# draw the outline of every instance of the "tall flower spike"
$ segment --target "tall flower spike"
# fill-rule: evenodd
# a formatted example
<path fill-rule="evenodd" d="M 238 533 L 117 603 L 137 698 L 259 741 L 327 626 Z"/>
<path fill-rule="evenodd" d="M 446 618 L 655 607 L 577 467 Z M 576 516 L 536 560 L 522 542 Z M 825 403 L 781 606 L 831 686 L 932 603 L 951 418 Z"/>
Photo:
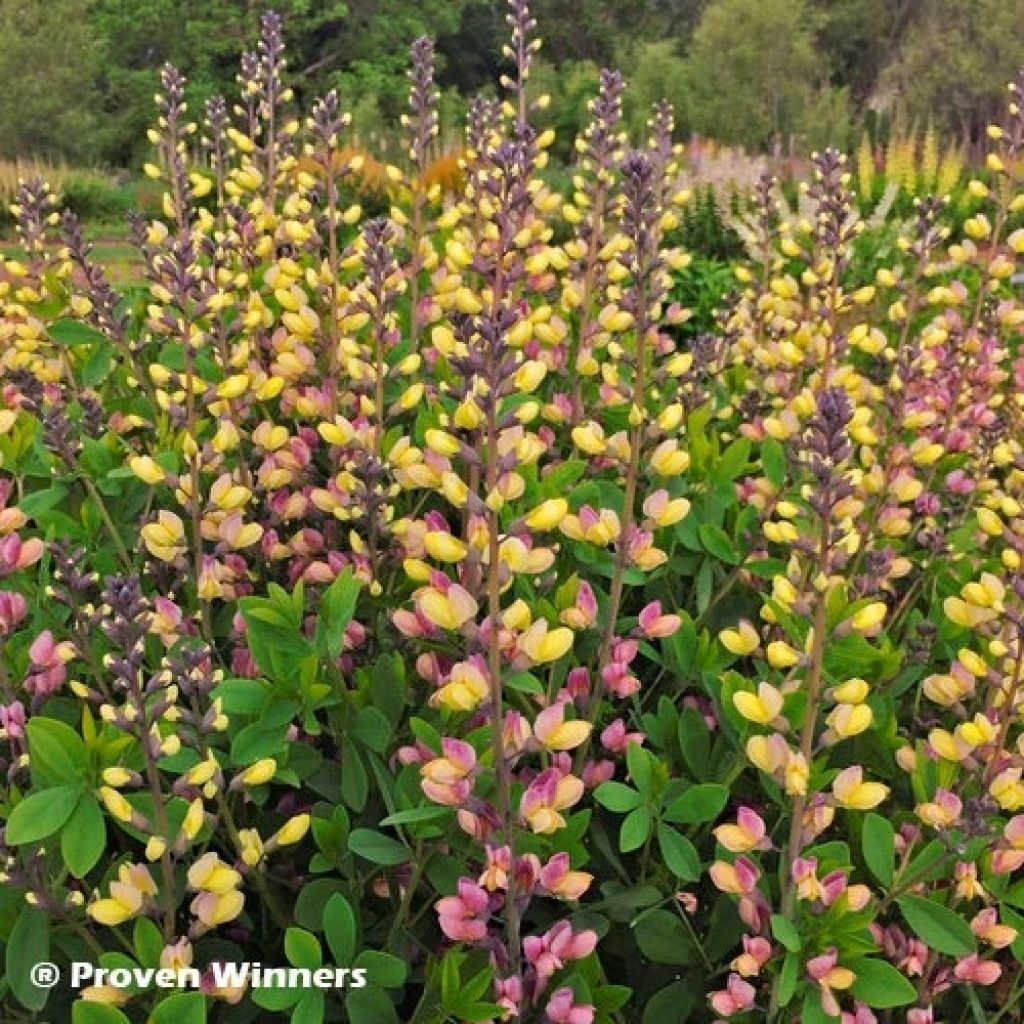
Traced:
<path fill-rule="evenodd" d="M 534 55 L 540 50 L 541 42 L 539 38 L 531 38 L 537 26 L 536 19 L 532 17 L 528 0 L 508 0 L 509 11 L 506 18 L 511 30 L 511 43 L 503 48 L 503 55 L 514 63 L 515 77 L 502 76 L 502 85 L 512 92 L 514 101 L 513 110 L 517 137 L 522 137 L 526 134 L 528 123 L 527 85 Z"/>

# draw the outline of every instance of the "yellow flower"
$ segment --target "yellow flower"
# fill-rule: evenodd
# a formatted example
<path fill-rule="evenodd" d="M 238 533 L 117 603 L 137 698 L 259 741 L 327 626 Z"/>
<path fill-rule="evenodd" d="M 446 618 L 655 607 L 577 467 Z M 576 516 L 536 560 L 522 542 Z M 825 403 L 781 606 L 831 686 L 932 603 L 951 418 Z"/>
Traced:
<path fill-rule="evenodd" d="M 573 631 L 566 627 L 558 627 L 549 631 L 547 624 L 543 619 L 537 619 L 519 637 L 518 645 L 534 662 L 543 663 L 559 660 L 571 647 L 574 637 Z"/>
<path fill-rule="evenodd" d="M 840 703 L 829 715 L 827 721 L 829 726 L 841 740 L 860 734 L 870 727 L 873 719 L 871 708 L 866 704 L 844 704 Z"/>
<path fill-rule="evenodd" d="M 311 824 L 311 816 L 307 813 L 292 816 L 272 837 L 271 842 L 276 846 L 292 845 L 299 842 L 307 833 Z"/>
<path fill-rule="evenodd" d="M 767 646 L 766 653 L 769 664 L 775 668 L 789 668 L 798 663 L 800 659 L 800 654 L 784 641 L 774 641 Z"/>
<path fill-rule="evenodd" d="M 251 786 L 257 786 L 269 782 L 275 775 L 277 768 L 277 761 L 273 758 L 265 758 L 256 762 L 247 768 L 241 776 L 242 783 Z"/>
<path fill-rule="evenodd" d="M 436 560 L 449 563 L 459 562 L 465 558 L 468 550 L 466 544 L 444 530 L 434 530 L 427 533 L 424 539 L 424 545 L 429 555 Z"/>
<path fill-rule="evenodd" d="M 164 562 L 171 562 L 185 552 L 183 523 L 177 515 L 169 511 L 163 510 L 158 513 L 157 521 L 144 526 L 140 532 L 146 547 L 153 556 Z"/>
<path fill-rule="evenodd" d="M 750 622 L 744 619 L 737 624 L 737 628 L 722 630 L 719 635 L 719 640 L 728 651 L 737 656 L 745 656 L 751 654 L 759 647 L 760 639 L 756 630 Z"/>
<path fill-rule="evenodd" d="M 134 810 L 127 800 L 116 790 L 109 786 L 102 786 L 99 791 L 101 799 L 111 816 L 122 822 L 129 822 L 134 814 Z"/>
<path fill-rule="evenodd" d="M 862 633 L 868 633 L 878 628 L 884 619 L 887 611 L 885 602 L 873 602 L 862 608 L 852 616 L 850 623 L 853 629 Z"/>
<path fill-rule="evenodd" d="M 129 461 L 129 467 L 135 475 L 148 484 L 155 485 L 162 483 L 165 478 L 165 471 L 155 460 L 148 456 L 134 456 Z"/>
<path fill-rule="evenodd" d="M 187 875 L 188 883 L 191 888 L 221 894 L 229 892 L 241 883 L 241 875 L 237 871 L 221 861 L 216 853 L 210 852 L 199 858 L 189 869 Z"/>
<path fill-rule="evenodd" d="M 525 521 L 527 526 L 532 530 L 543 531 L 555 529 L 565 517 L 568 512 L 568 502 L 563 498 L 553 498 L 545 501 L 526 516 Z"/>
<path fill-rule="evenodd" d="M 887 796 L 888 788 L 880 783 L 863 781 L 863 769 L 859 766 L 852 766 L 839 773 L 833 781 L 832 792 L 838 804 L 843 807 L 855 810 L 869 810 L 879 805 Z"/>
<path fill-rule="evenodd" d="M 784 699 L 780 691 L 769 683 L 761 682 L 756 694 L 745 691 L 738 691 L 733 694 L 733 702 L 738 711 L 745 719 L 758 724 L 766 725 L 774 720 L 782 710 Z"/>

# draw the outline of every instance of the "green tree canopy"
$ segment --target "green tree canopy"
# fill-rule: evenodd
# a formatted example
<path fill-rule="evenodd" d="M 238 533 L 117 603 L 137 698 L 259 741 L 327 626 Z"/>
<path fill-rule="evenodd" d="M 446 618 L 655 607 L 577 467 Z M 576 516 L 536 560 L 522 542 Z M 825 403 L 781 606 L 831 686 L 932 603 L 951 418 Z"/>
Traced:
<path fill-rule="evenodd" d="M 100 52 L 86 19 L 88 0 L 4 0 L 0 5 L 0 157 L 10 159 L 20 156 L 64 156 L 79 160 L 92 160 L 99 154 L 93 133 L 94 97 L 92 86 Z"/>
<path fill-rule="evenodd" d="M 815 51 L 811 12 L 805 0 L 713 0 L 705 11 L 695 31 L 687 65 L 689 97 L 688 121 L 695 130 L 725 142 L 761 148 L 794 132 L 814 86 L 823 73 Z"/>

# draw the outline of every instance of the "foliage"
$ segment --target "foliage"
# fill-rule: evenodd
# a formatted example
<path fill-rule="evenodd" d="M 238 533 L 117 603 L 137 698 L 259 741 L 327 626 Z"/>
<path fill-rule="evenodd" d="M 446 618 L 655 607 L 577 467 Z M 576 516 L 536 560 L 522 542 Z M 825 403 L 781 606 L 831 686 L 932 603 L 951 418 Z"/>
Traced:
<path fill-rule="evenodd" d="M 687 61 L 688 121 L 698 133 L 759 149 L 783 140 L 798 130 L 800 118 L 820 70 L 814 47 L 814 37 L 805 0 L 712 0 L 697 26 Z"/>
<path fill-rule="evenodd" d="M 370 163 L 335 92 L 324 93 L 301 118 L 287 83 L 281 20 L 270 14 L 242 71 L 238 107 L 188 108 L 182 74 L 164 67 L 146 174 L 160 193 L 158 212 L 132 220 L 142 279 L 122 293 L 93 262 L 79 222 L 40 181 L 24 182 L 14 204 L 23 256 L 0 263 L 0 696 L 3 1018 L 123 1024 L 276 1019 L 384 1024 L 521 1019 L 539 1024 L 852 1022 L 1010 1019 L 1022 990 L 1024 560 L 1021 304 L 1010 282 L 1024 248 L 1024 76 L 1017 79 L 963 224 L 950 220 L 945 198 L 922 197 L 905 220 L 885 204 L 862 216 L 848 162 L 831 148 L 817 155 L 797 199 L 764 174 L 737 222 L 753 257 L 728 265 L 693 259 L 673 244 L 708 204 L 681 188 L 671 107 L 659 102 L 637 147 L 625 141 L 623 77 L 603 71 L 564 194 L 548 184 L 555 137 L 527 86 L 535 66 L 535 29 L 525 0 L 509 3 L 511 64 L 499 99 L 473 102 L 456 174 L 434 165 L 439 100 L 432 43 L 413 42 L 401 167 Z M 29 966 L 43 960 L 116 972 L 79 989 L 35 986 Z M 242 984 L 216 965 L 249 961 L 300 972 L 292 984 Z M 192 967 L 181 993 L 119 976 Z M 359 199 L 369 180 L 382 213 L 370 218 Z M 315 973 L 334 965 L 352 973 L 322 988 Z"/>

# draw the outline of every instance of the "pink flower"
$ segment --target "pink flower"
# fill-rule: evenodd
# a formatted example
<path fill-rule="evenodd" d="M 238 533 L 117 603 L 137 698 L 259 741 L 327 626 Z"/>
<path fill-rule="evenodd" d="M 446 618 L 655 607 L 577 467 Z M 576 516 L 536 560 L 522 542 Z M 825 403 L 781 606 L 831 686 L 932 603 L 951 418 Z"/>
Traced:
<path fill-rule="evenodd" d="M 588 889 L 594 876 L 586 872 L 571 870 L 569 855 L 563 852 L 554 855 L 540 871 L 539 882 L 551 894 L 563 899 L 576 900 Z"/>
<path fill-rule="evenodd" d="M 460 740 L 446 737 L 442 739 L 443 756 L 429 761 L 421 767 L 421 787 L 426 796 L 435 802 L 448 806 L 458 806 L 464 803 L 472 791 L 473 785 L 472 775 L 476 766 L 476 754 L 472 746 Z"/>
<path fill-rule="evenodd" d="M 585 764 L 582 775 L 584 783 L 587 788 L 595 788 L 599 785 L 612 779 L 615 773 L 615 763 L 609 760 L 605 759 L 598 761 L 589 761 Z"/>
<path fill-rule="evenodd" d="M 679 629 L 682 623 L 681 616 L 674 614 L 662 614 L 661 601 L 654 601 L 645 606 L 639 614 L 639 628 L 648 639 L 657 639 L 671 636 Z"/>
<path fill-rule="evenodd" d="M 545 1009 L 545 1013 L 552 1024 L 592 1024 L 595 1014 L 594 1007 L 588 1004 L 575 1004 L 573 991 L 567 987 L 562 987 L 554 992 Z"/>
<path fill-rule="evenodd" d="M 523 795 L 520 804 L 520 814 L 535 833 L 544 835 L 552 833 L 565 826 L 565 820 L 559 812 L 576 804 L 583 795 L 584 787 L 582 780 L 571 774 L 565 774 L 554 766 L 547 769 L 535 778 Z"/>
<path fill-rule="evenodd" d="M 63 684 L 67 678 L 66 663 L 74 657 L 75 652 L 73 644 L 68 641 L 57 643 L 50 631 L 46 630 L 38 636 L 29 649 L 30 670 L 24 681 L 24 688 L 35 698 L 44 698 L 56 692 Z"/>
<path fill-rule="evenodd" d="M 806 965 L 808 976 L 820 986 L 822 1007 L 826 1013 L 832 1016 L 839 1016 L 841 1011 L 834 991 L 843 991 L 850 988 L 855 980 L 855 974 L 849 969 L 838 965 L 838 951 L 832 946 L 824 953 L 808 961 Z"/>
<path fill-rule="evenodd" d="M 522 1000 L 522 979 L 517 974 L 505 979 L 494 978 L 495 1002 L 507 1011 L 506 1016 L 519 1016 L 519 1007 Z"/>
<path fill-rule="evenodd" d="M 640 732 L 627 732 L 625 723 L 621 718 L 614 721 L 602 731 L 600 738 L 603 747 L 613 753 L 623 755 L 630 743 L 635 742 L 642 745 L 645 738 L 644 734 Z"/>
<path fill-rule="evenodd" d="M 954 969 L 954 975 L 960 981 L 983 985 L 992 985 L 1000 978 L 1002 971 L 1001 967 L 997 962 L 983 960 L 976 954 L 972 954 L 957 963 Z"/>
<path fill-rule="evenodd" d="M 742 940 L 744 952 L 733 960 L 730 966 L 741 975 L 745 977 L 756 976 L 772 954 L 771 944 L 764 937 L 744 935 Z"/>
<path fill-rule="evenodd" d="M 448 938 L 457 942 L 479 942 L 486 936 L 489 899 L 487 892 L 469 878 L 460 878 L 458 885 L 458 894 L 454 896 L 444 897 L 435 906 L 441 929 Z"/>
<path fill-rule="evenodd" d="M 0 729 L 5 737 L 9 740 L 19 740 L 24 739 L 26 717 L 24 705 L 18 700 L 9 705 L 0 706 Z"/>
<path fill-rule="evenodd" d="M 728 1017 L 748 1010 L 753 1006 L 756 992 L 753 986 L 736 973 L 730 973 L 726 989 L 712 993 L 709 1000 L 715 1012 L 724 1017 Z"/>
<path fill-rule="evenodd" d="M 32 538 L 23 542 L 17 534 L 10 534 L 0 538 L 0 578 L 35 563 L 41 558 L 44 550 L 43 542 L 37 538 Z"/>
<path fill-rule="evenodd" d="M 989 907 L 980 911 L 971 921 L 971 929 L 978 938 L 996 949 L 1001 949 L 1013 943 L 1017 937 L 1018 932 L 1015 928 L 999 923 L 997 908 Z"/>
<path fill-rule="evenodd" d="M 24 620 L 27 614 L 27 603 L 22 595 L 8 591 L 0 591 L 0 639 L 8 635 Z"/>
<path fill-rule="evenodd" d="M 597 943 L 597 933 L 589 929 L 574 934 L 568 921 L 559 921 L 542 936 L 527 936 L 523 941 L 523 950 L 528 962 L 534 969 L 537 975 L 536 992 L 542 991 L 550 977 L 569 961 L 582 959 L 594 951 Z"/>

